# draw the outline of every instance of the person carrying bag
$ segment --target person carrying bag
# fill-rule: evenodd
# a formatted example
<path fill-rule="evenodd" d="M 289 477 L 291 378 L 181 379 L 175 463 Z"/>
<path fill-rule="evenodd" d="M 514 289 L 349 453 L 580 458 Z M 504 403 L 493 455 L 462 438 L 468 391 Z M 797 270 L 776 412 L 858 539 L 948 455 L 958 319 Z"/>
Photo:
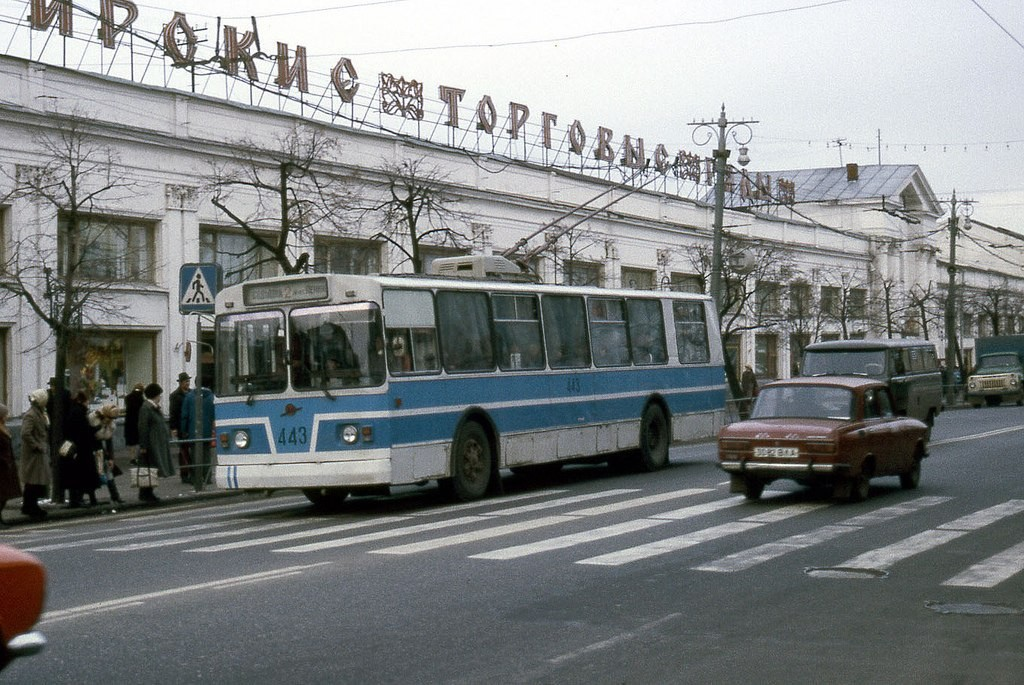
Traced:
<path fill-rule="evenodd" d="M 150 383 L 143 391 L 145 398 L 139 413 L 139 439 L 138 468 L 131 473 L 131 484 L 139 489 L 139 501 L 146 503 L 157 503 L 161 500 L 153 493 L 160 477 L 168 477 L 174 475 L 174 469 L 170 455 L 170 430 L 166 419 L 162 414 L 159 403 L 162 395 L 162 387 L 156 383 Z"/>

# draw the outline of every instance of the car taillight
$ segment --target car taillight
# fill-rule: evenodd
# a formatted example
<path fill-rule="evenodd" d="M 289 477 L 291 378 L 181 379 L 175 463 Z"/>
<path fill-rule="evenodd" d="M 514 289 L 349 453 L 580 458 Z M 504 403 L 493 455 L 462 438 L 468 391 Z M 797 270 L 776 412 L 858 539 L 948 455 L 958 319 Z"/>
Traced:
<path fill-rule="evenodd" d="M 726 439 L 719 441 L 719 450 L 722 452 L 733 452 L 750 451 L 750 442 L 746 440 Z"/>

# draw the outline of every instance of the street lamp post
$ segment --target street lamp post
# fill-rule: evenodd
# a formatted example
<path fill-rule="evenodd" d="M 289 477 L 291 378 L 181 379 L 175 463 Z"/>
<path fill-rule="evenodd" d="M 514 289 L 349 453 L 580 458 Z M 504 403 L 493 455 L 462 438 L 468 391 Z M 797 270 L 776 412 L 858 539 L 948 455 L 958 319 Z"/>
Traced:
<path fill-rule="evenodd" d="M 970 228 L 969 218 L 973 210 L 972 201 L 957 201 L 955 188 L 949 201 L 950 207 L 949 231 L 950 237 L 949 257 L 947 267 L 948 281 L 944 315 L 946 346 L 946 376 L 944 380 L 947 406 L 951 406 L 956 399 L 955 371 L 958 367 L 956 327 L 956 242 L 959 229 L 959 219 L 963 220 L 964 231 Z"/>
<path fill-rule="evenodd" d="M 710 291 L 715 303 L 717 312 L 721 315 L 721 309 L 724 298 L 721 291 L 722 271 L 722 246 L 726 165 L 730 152 L 726 146 L 728 136 L 731 134 L 735 142 L 740 145 L 738 163 L 745 167 L 750 161 L 745 145 L 752 139 L 752 132 L 748 124 L 759 123 L 753 120 L 728 121 L 723 103 L 721 112 L 717 121 L 694 121 L 689 124 L 695 127 L 692 136 L 695 143 L 699 146 L 707 145 L 717 134 L 717 146 L 713 153 L 715 176 L 715 198 L 713 232 L 713 244 Z M 741 140 L 737 132 L 745 132 L 746 138 Z M 704 140 L 699 140 L 698 132 L 705 134 Z"/>

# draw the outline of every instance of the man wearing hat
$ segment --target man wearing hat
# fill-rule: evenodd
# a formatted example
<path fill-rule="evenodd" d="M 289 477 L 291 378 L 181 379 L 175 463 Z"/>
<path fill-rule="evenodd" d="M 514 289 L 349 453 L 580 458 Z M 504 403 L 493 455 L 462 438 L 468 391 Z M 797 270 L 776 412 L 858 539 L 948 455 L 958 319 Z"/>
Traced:
<path fill-rule="evenodd" d="M 178 386 L 169 396 L 169 402 L 168 406 L 170 430 L 172 439 L 178 439 L 181 426 L 182 406 L 183 400 L 190 390 L 190 375 L 183 371 L 177 376 Z M 190 482 L 190 446 L 182 443 L 179 447 L 179 460 L 181 483 Z"/>

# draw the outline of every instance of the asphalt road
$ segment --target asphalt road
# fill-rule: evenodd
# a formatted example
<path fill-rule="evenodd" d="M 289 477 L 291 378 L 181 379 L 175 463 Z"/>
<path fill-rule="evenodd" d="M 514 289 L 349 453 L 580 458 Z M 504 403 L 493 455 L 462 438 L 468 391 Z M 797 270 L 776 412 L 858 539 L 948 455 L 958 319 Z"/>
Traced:
<path fill-rule="evenodd" d="M 730 494 L 708 443 L 674 450 L 671 468 L 651 475 L 617 475 L 600 466 L 570 467 L 543 485 L 506 474 L 505 495 L 466 505 L 447 505 L 432 486 L 403 489 L 391 498 L 358 498 L 334 514 L 317 511 L 298 495 L 229 498 L 16 528 L 4 540 L 38 555 L 47 564 L 51 588 L 41 628 L 51 642 L 43 654 L 12 665 L 0 679 L 20 683 L 484 683 L 1020 683 L 1024 676 L 1024 408 L 949 411 L 938 419 L 918 490 L 902 490 L 896 478 L 876 479 L 867 502 L 847 505 L 787 482 L 774 483 L 759 503 Z"/>

